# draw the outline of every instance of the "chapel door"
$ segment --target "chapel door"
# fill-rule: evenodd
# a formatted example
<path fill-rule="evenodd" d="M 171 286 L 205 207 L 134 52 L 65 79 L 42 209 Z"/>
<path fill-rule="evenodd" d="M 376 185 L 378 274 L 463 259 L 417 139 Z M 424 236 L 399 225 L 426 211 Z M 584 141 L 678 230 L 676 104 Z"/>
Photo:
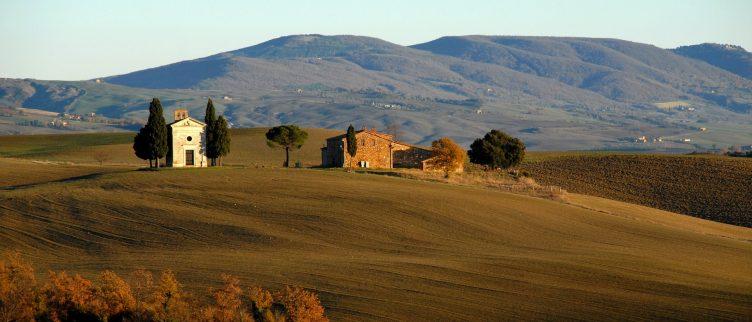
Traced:
<path fill-rule="evenodd" d="M 186 150 L 186 166 L 193 166 L 194 164 L 194 150 Z"/>

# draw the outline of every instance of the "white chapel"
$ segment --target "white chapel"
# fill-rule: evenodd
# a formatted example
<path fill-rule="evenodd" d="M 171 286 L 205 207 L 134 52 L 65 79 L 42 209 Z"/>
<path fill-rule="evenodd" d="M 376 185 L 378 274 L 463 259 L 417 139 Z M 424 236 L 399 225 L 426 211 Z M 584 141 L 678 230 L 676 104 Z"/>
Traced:
<path fill-rule="evenodd" d="M 169 134 L 169 149 L 167 155 L 167 165 L 171 167 L 208 167 L 208 161 L 206 154 L 206 124 L 188 116 L 188 111 L 185 109 L 179 109 L 174 111 L 174 122 L 168 124 Z"/>

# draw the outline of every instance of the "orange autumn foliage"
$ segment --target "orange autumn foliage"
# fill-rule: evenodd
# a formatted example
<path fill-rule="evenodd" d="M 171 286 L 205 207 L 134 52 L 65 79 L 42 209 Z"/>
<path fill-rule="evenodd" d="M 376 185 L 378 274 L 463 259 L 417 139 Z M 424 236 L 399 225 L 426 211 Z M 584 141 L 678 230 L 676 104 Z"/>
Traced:
<path fill-rule="evenodd" d="M 252 315 L 247 312 L 243 306 L 242 297 L 242 290 L 239 279 L 232 276 L 223 274 L 222 278 L 225 284 L 224 287 L 214 290 L 210 289 L 215 302 L 213 306 L 205 307 L 203 317 L 209 321 L 254 321 Z"/>
<path fill-rule="evenodd" d="M 52 321 L 92 320 L 96 314 L 97 309 L 95 301 L 95 290 L 92 282 L 77 274 L 72 276 L 64 272 L 57 273 L 53 272 L 49 272 L 48 280 L 43 287 L 42 294 L 47 311 L 46 314 Z"/>
<path fill-rule="evenodd" d="M 323 322 L 328 320 L 324 315 L 324 309 L 321 305 L 317 295 L 298 287 L 285 286 L 284 289 L 276 294 L 275 299 L 282 304 L 283 304 L 289 316 L 292 321 L 308 321 L 313 322 L 318 321 Z"/>
<path fill-rule="evenodd" d="M 136 307 L 136 301 L 130 286 L 127 282 L 111 271 L 103 271 L 99 278 L 99 286 L 96 293 L 97 297 L 97 310 L 100 317 L 104 318 L 117 315 L 122 312 L 126 312 L 133 311 Z"/>
<path fill-rule="evenodd" d="M 467 159 L 467 154 L 465 150 L 448 137 L 444 137 L 432 142 L 432 151 L 431 158 L 425 161 L 430 168 L 443 171 L 447 178 L 450 174 L 462 168 Z"/>
<path fill-rule="evenodd" d="M 0 261 L 0 321 L 33 321 L 37 306 L 37 285 L 33 267 L 22 260 L 19 252 L 7 254 L 7 261 Z"/>
<path fill-rule="evenodd" d="M 232 321 L 244 322 L 257 321 L 275 322 L 284 321 L 328 321 L 324 314 L 324 309 L 315 293 L 296 287 L 288 286 L 275 294 L 259 287 L 250 287 L 245 294 L 238 278 L 222 274 L 223 286 L 209 290 L 213 301 L 209 304 L 201 303 L 184 290 L 174 274 L 168 270 L 162 272 L 158 281 L 154 281 L 152 273 L 145 270 L 136 270 L 127 282 L 112 271 L 103 271 L 94 282 L 77 274 L 71 275 L 65 272 L 49 272 L 47 281 L 41 287 L 36 281 L 33 267 L 22 259 L 17 252 L 6 256 L 6 260 L 0 260 L 0 321 L 215 321 L 219 322 Z"/>

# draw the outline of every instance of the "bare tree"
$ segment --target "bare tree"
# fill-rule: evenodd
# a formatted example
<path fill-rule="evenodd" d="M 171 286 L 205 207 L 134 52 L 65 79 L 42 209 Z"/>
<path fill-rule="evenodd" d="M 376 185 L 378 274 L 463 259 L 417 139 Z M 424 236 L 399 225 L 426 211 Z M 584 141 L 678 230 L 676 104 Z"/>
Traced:
<path fill-rule="evenodd" d="M 110 161 L 112 158 L 110 154 L 105 151 L 98 150 L 100 151 L 95 151 L 92 155 L 95 161 L 99 162 L 100 166 L 101 166 L 106 162 Z"/>
<path fill-rule="evenodd" d="M 399 141 L 400 140 L 403 133 L 402 129 L 400 124 L 392 120 L 389 120 L 386 124 L 386 133 L 392 135 L 395 141 Z"/>

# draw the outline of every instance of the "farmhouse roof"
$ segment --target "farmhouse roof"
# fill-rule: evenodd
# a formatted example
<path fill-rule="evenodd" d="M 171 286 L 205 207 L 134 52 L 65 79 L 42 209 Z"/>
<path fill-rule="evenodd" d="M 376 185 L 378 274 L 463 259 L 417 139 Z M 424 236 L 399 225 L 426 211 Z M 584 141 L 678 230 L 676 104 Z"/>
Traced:
<path fill-rule="evenodd" d="M 398 144 L 414 148 L 429 151 L 433 150 L 429 147 L 421 146 L 407 143 L 394 140 L 392 135 L 387 134 L 378 132 L 376 130 L 368 129 L 363 129 L 355 131 L 356 135 L 357 134 L 364 132 L 381 138 L 396 144 Z M 346 133 L 342 134 L 325 139 L 328 140 L 340 140 L 346 138 Z"/>

